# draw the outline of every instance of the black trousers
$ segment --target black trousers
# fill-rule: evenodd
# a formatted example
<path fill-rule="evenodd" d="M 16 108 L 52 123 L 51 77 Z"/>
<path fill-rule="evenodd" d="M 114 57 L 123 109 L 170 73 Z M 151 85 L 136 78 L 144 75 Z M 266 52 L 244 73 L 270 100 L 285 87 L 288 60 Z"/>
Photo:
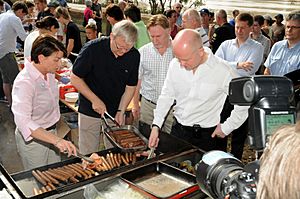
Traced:
<path fill-rule="evenodd" d="M 215 141 L 221 138 L 211 138 L 211 136 L 214 131 L 216 127 L 206 128 L 202 128 L 198 126 L 191 127 L 180 125 L 182 124 L 178 123 L 176 119 L 175 119 L 172 127 L 171 134 L 190 143 L 195 146 L 205 151 L 215 150 L 217 141 Z"/>
<path fill-rule="evenodd" d="M 239 128 L 235 130 L 231 133 L 232 137 L 231 146 L 231 154 L 235 156 L 236 158 L 241 159 L 243 154 L 243 150 L 246 138 L 247 138 L 248 132 L 248 118 Z M 223 109 L 221 113 L 221 123 L 222 123 L 230 116 L 232 109 L 233 111 L 234 106 L 229 103 L 229 101 L 228 96 L 223 107 Z M 226 137 L 223 139 L 218 139 L 217 142 L 217 150 L 221 150 L 227 152 L 227 142 L 228 138 Z"/>

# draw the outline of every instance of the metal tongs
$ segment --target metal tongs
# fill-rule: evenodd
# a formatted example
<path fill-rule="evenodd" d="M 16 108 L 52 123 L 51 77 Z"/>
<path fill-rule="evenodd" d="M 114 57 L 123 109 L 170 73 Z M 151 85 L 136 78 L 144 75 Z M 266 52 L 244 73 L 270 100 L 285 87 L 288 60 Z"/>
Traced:
<path fill-rule="evenodd" d="M 78 152 L 77 153 L 76 157 L 78 157 L 90 163 L 94 163 L 95 161 L 91 158 L 81 154 Z"/>
<path fill-rule="evenodd" d="M 152 158 L 154 155 L 155 147 L 151 147 L 150 150 L 149 154 L 147 158 L 148 159 Z"/>
<path fill-rule="evenodd" d="M 105 114 L 115 125 L 116 123 L 117 127 L 118 127 L 122 126 L 113 118 L 115 117 L 113 117 L 106 111 L 105 110 Z M 104 118 L 105 120 L 105 117 Z M 106 122 L 107 122 L 107 121 L 106 120 Z"/>

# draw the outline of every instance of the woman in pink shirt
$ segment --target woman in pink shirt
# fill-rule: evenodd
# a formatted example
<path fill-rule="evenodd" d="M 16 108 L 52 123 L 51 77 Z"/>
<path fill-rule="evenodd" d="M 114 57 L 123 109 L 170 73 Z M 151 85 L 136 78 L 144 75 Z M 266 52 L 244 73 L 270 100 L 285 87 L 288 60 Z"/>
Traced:
<path fill-rule="evenodd" d="M 59 152 L 67 152 L 69 156 L 73 154 L 76 155 L 76 148 L 72 143 L 57 136 L 56 128 L 56 124 L 60 118 L 59 101 L 59 93 L 56 79 L 55 78 L 55 71 L 61 66 L 61 58 L 66 56 L 66 50 L 62 43 L 57 40 L 53 37 L 49 36 L 40 36 L 34 41 L 31 53 L 31 62 L 25 59 L 25 68 L 19 73 L 14 82 L 13 86 L 12 97 L 13 101 L 12 106 L 16 128 L 15 134 L 17 147 L 23 163 L 24 169 L 28 170 L 34 168 L 60 161 L 60 156 Z"/>

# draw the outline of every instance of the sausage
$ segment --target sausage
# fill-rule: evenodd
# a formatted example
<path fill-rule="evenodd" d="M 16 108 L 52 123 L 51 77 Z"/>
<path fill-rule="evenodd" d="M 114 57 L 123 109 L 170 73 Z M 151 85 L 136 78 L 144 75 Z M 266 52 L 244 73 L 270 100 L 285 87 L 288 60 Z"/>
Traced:
<path fill-rule="evenodd" d="M 104 165 L 108 168 L 106 169 L 111 170 L 112 169 L 109 164 L 103 156 L 101 156 L 101 160 L 102 158 Z"/>
<path fill-rule="evenodd" d="M 36 170 L 36 173 L 43 179 L 48 183 L 52 182 L 51 181 L 49 178 L 40 171 L 38 170 Z"/>
<path fill-rule="evenodd" d="M 35 195 L 39 195 L 39 193 L 38 189 L 34 187 L 33 189 L 33 193 L 34 197 Z"/>
<path fill-rule="evenodd" d="M 81 178 L 83 176 L 81 174 L 68 165 L 66 165 L 63 167 L 70 171 L 74 173 L 76 176 Z"/>
<path fill-rule="evenodd" d="M 69 166 L 74 169 L 74 170 L 78 172 L 82 175 L 84 179 L 88 179 L 89 178 L 87 174 L 80 169 L 79 169 L 75 166 L 72 164 L 69 165 Z"/>
<path fill-rule="evenodd" d="M 68 180 L 64 177 L 56 173 L 52 170 L 48 170 L 44 172 L 46 172 L 46 173 L 54 178 L 55 178 L 61 181 L 66 181 Z"/>
<path fill-rule="evenodd" d="M 70 177 L 70 181 L 73 183 L 78 183 L 80 181 L 74 177 Z"/>
<path fill-rule="evenodd" d="M 129 163 L 130 161 L 129 162 L 129 157 L 128 153 L 125 153 L 125 157 L 127 162 Z"/>
<path fill-rule="evenodd" d="M 56 179 L 49 175 L 44 171 L 42 172 L 46 177 L 47 175 L 47 177 L 51 182 L 47 184 L 53 183 L 58 185 L 59 183 Z"/>
<path fill-rule="evenodd" d="M 117 154 L 113 154 L 113 158 L 115 162 L 117 167 L 121 166 L 120 165 L 118 159 Z"/>
<path fill-rule="evenodd" d="M 53 189 L 48 185 L 47 184 L 46 189 L 47 191 L 51 191 Z"/>
<path fill-rule="evenodd" d="M 49 169 L 52 171 L 59 175 L 60 175 L 65 178 L 68 179 L 72 176 L 69 176 L 69 174 L 62 171 L 57 168 L 55 169 Z"/>
<path fill-rule="evenodd" d="M 47 192 L 47 190 L 44 186 L 41 188 L 42 192 L 43 193 Z"/>
<path fill-rule="evenodd" d="M 34 169 L 32 172 L 32 174 L 38 182 L 39 182 L 43 185 L 45 185 L 43 186 L 47 185 L 47 182 L 39 175 L 37 173 Z"/>
<path fill-rule="evenodd" d="M 123 162 L 125 165 L 129 165 L 129 164 L 126 159 L 122 154 L 121 157 L 121 158 Z"/>
<path fill-rule="evenodd" d="M 48 183 L 48 186 L 51 187 L 52 190 L 55 190 L 56 188 L 52 183 Z"/>
<path fill-rule="evenodd" d="M 92 177 L 92 173 L 88 170 L 87 169 L 83 169 L 82 165 L 81 165 L 77 163 L 78 164 L 72 164 L 78 169 L 79 169 L 87 174 L 89 178 Z"/>
<path fill-rule="evenodd" d="M 136 155 L 137 154 L 133 153 L 132 158 L 132 164 L 135 164 L 136 162 Z"/>
<path fill-rule="evenodd" d="M 129 154 L 129 160 L 131 163 L 133 159 L 132 155 L 133 156 L 131 152 Z"/>
<path fill-rule="evenodd" d="M 121 154 L 119 153 L 118 152 L 117 156 L 119 164 L 120 166 L 122 163 Z"/>
<path fill-rule="evenodd" d="M 106 159 L 109 164 L 112 170 L 114 167 L 114 166 L 110 158 L 110 156 L 107 152 Z"/>

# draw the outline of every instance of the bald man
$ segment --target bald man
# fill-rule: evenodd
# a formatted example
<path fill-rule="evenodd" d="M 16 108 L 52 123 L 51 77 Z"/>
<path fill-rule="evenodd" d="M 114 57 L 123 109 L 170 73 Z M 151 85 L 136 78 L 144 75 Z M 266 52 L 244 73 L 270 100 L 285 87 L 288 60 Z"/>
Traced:
<path fill-rule="evenodd" d="M 173 103 L 175 99 L 177 104 L 173 107 L 175 120 L 170 133 L 206 151 L 212 150 L 216 148 L 216 138 L 223 138 L 233 130 L 239 127 L 246 119 L 248 115 L 248 107 L 235 106 L 230 117 L 222 124 L 220 124 L 220 115 L 223 105 L 228 94 L 229 83 L 231 79 L 237 76 L 236 72 L 223 60 L 213 55 L 210 49 L 203 46 L 200 35 L 196 30 L 184 29 L 177 34 L 173 42 L 173 50 L 175 58 L 170 63 L 169 69 L 160 95 L 154 113 L 154 118 L 151 133 L 149 140 L 149 147 L 157 147 L 159 140 L 159 132 L 165 117 Z"/>

